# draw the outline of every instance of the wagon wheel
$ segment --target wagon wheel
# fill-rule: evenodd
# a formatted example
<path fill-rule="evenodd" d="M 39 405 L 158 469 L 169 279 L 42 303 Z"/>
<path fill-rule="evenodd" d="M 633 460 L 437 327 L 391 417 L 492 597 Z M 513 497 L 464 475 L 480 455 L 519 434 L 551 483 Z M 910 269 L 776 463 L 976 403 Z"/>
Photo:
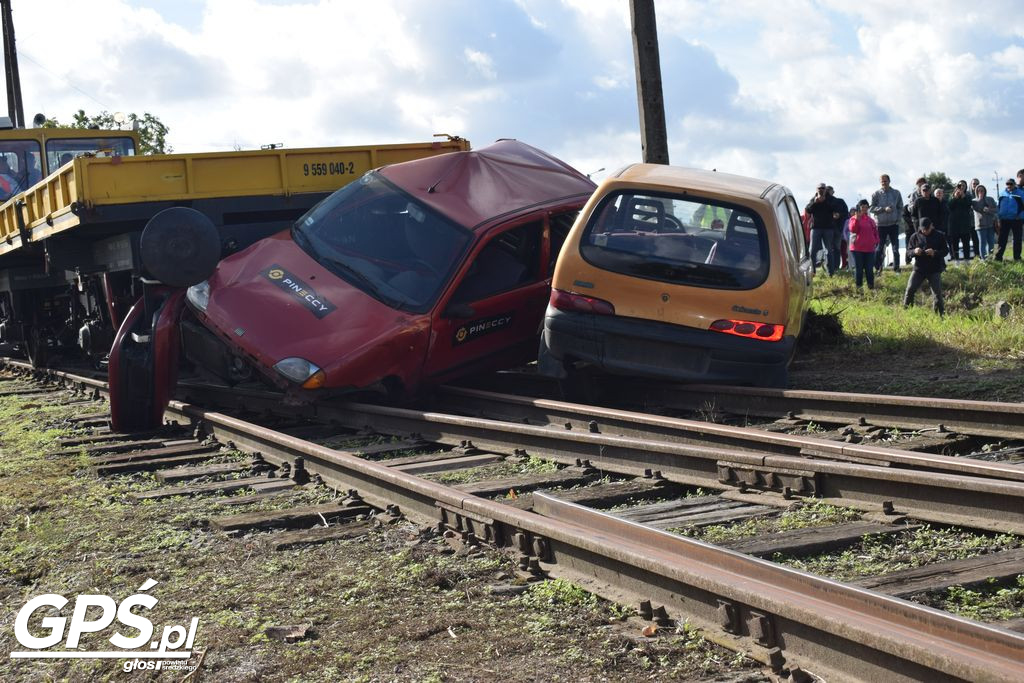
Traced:
<path fill-rule="evenodd" d="M 37 325 L 30 326 L 26 335 L 25 350 L 29 361 L 33 368 L 45 368 L 49 356 L 48 347 L 40 332 Z"/>

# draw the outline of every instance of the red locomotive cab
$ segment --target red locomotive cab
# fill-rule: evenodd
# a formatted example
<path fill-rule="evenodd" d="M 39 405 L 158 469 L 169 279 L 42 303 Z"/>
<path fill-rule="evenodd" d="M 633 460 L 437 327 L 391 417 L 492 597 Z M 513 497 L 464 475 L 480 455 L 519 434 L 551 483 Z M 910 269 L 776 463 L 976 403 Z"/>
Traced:
<path fill-rule="evenodd" d="M 180 331 L 184 354 L 198 369 L 231 384 L 258 378 L 283 390 L 289 399 L 306 401 L 331 394 L 367 391 L 404 395 L 415 394 L 420 388 L 480 370 L 510 365 L 536 354 L 537 338 L 549 292 L 552 263 L 571 222 L 596 187 L 589 179 L 556 158 L 522 143 L 506 139 L 482 150 L 447 154 L 385 167 L 369 173 L 328 197 L 288 229 L 222 260 L 212 275 L 189 288 Z"/>

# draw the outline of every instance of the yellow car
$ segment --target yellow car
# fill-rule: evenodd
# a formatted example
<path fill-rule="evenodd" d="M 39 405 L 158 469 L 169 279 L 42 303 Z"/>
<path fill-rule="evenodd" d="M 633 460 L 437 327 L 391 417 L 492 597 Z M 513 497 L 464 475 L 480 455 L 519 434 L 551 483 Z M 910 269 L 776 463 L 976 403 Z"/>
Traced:
<path fill-rule="evenodd" d="M 587 366 L 608 373 L 675 380 L 785 387 L 788 367 L 803 322 L 810 295 L 812 272 L 796 203 L 790 191 L 777 183 L 722 173 L 652 164 L 634 164 L 605 180 L 586 204 L 565 241 L 558 258 L 539 348 L 539 369 L 544 374 L 566 380 Z"/>

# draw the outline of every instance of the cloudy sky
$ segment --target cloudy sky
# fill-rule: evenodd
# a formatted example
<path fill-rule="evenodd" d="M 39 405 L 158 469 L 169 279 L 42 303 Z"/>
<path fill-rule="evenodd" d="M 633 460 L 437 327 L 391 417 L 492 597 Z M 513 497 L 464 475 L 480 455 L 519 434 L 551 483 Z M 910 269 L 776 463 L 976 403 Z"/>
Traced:
<path fill-rule="evenodd" d="M 38 111 L 65 121 L 78 109 L 153 113 L 171 128 L 169 141 L 176 152 L 248 149 L 279 141 L 290 147 L 420 141 L 442 132 L 464 136 L 479 148 L 500 137 L 514 137 L 554 153 L 595 178 L 641 158 L 628 0 L 88 0 L 13 0 L 26 118 Z M 736 0 L 729 2 L 656 0 L 671 163 L 716 169 L 783 182 L 803 201 L 823 179 L 850 201 L 876 190 L 878 172 L 889 172 L 904 195 L 917 175 L 940 169 L 956 179 L 978 177 L 992 189 L 994 172 L 1003 177 L 1024 166 L 1024 17 L 1017 2 L 994 0 L 981 4 L 948 1 Z"/>

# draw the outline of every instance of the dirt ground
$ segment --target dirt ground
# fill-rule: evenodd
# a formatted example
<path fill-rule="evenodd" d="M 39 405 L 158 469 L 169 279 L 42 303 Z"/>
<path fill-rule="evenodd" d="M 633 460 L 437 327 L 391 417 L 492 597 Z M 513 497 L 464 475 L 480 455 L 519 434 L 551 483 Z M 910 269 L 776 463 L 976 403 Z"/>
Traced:
<path fill-rule="evenodd" d="M 491 551 L 459 553 L 425 530 L 404 522 L 382 526 L 357 539 L 283 551 L 270 548 L 271 533 L 235 539 L 206 527 L 210 516 L 232 512 L 202 500 L 180 498 L 144 504 L 131 502 L 128 493 L 157 486 L 149 475 L 100 480 L 88 473 L 84 456 L 52 455 L 72 409 L 4 396 L 0 401 L 0 520 L 0 680 L 197 680 L 182 671 L 123 671 L 125 661 L 114 659 L 12 660 L 9 653 L 23 649 L 12 636 L 16 615 L 29 598 L 53 592 L 72 600 L 60 613 L 69 617 L 76 595 L 107 594 L 118 602 L 139 591 L 148 578 L 158 582 L 147 591 L 159 601 L 147 614 L 158 629 L 199 619 L 191 665 L 204 653 L 198 674 L 207 681 L 513 681 L 763 680 L 757 668 L 738 654 L 717 648 L 686 627 L 649 639 L 640 634 L 645 624 L 627 608 L 603 602 L 565 582 L 546 582 L 523 588 L 506 557 Z M 82 637 L 79 650 L 108 650 L 115 626 Z M 323 488 L 294 494 L 272 505 L 319 502 L 334 496 Z M 298 626 L 303 635 L 292 643 L 275 638 L 274 626 Z M 30 632 L 43 637 L 43 611 L 30 622 Z M 126 636 L 138 631 L 121 626 Z"/>
<path fill-rule="evenodd" d="M 968 351 L 931 342 L 922 344 L 912 350 L 881 352 L 874 350 L 870 338 L 851 336 L 833 337 L 830 331 L 810 342 L 803 339 L 790 366 L 788 388 L 793 389 L 952 398 L 988 401 L 1024 402 L 1024 359 Z"/>

